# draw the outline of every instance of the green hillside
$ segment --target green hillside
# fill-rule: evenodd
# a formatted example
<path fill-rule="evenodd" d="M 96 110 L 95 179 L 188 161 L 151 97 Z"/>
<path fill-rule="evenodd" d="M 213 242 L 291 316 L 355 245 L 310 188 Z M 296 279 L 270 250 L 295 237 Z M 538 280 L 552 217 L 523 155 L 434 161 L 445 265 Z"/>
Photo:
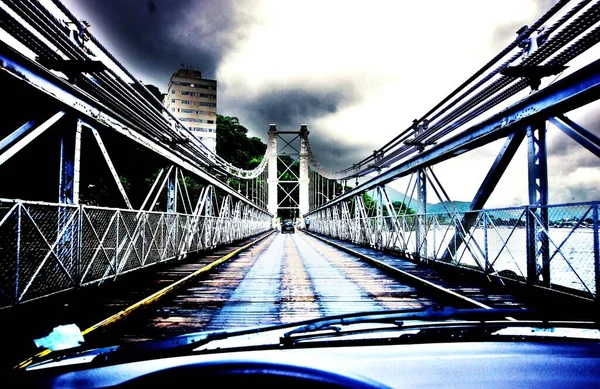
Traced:
<path fill-rule="evenodd" d="M 427 203 L 427 212 L 432 213 L 447 212 L 446 208 L 451 211 L 457 210 L 460 212 L 468 211 L 470 206 L 470 202 L 460 201 L 450 201 L 452 202 Z M 387 185 L 386 189 L 391 201 L 401 201 L 405 198 L 404 194 L 394 189 Z M 417 199 L 406 196 L 405 203 L 411 207 L 411 208 L 416 210 L 418 202 Z"/>

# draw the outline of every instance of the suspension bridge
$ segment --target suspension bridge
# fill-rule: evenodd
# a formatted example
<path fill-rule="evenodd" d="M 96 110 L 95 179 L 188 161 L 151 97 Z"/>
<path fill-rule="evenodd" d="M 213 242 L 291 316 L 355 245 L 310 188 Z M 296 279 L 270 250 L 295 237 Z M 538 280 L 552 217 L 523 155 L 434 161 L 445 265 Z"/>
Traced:
<path fill-rule="evenodd" d="M 568 317 L 597 315 L 600 266 L 599 201 L 562 204 L 549 203 L 547 132 L 561 132 L 577 143 L 580 152 L 600 157 L 600 139 L 566 115 L 600 98 L 600 59 L 585 57 L 600 39 L 600 1 L 559 1 L 539 19 L 521 30 L 516 39 L 447 96 L 368 157 L 338 171 L 327 170 L 311 150 L 309 125 L 299 123 L 297 129 L 269 127 L 266 153 L 254 170 L 238 168 L 204 147 L 92 34 L 84 45 L 74 40 L 71 32 L 85 27 L 60 1 L 0 1 L 0 84 L 5 95 L 16 96 L 3 103 L 3 124 L 0 130 L 0 250 L 0 307 L 2 326 L 14 332 L 16 344 L 27 344 L 24 354 L 37 351 L 28 343 L 60 324 L 77 323 L 88 343 L 100 339 L 140 339 L 187 331 L 284 322 L 349 311 L 434 305 L 489 308 L 511 306 L 550 310 Z M 435 170 L 439 165 L 498 140 L 504 142 L 466 211 L 456 209 Z M 528 205 L 492 209 L 485 206 L 522 144 L 527 146 Z M 148 192 L 141 195 L 120 177 L 111 146 L 119 144 L 154 158 L 159 167 Z M 103 167 L 113 189 L 109 204 L 88 203 L 82 187 L 89 164 Z M 389 194 L 389 184 L 408 181 L 401 208 Z M 295 220 L 296 234 L 280 235 L 279 218 Z M 428 205 L 436 201 L 445 206 L 442 212 L 428 213 Z M 201 185 L 191 187 L 190 176 Z"/>

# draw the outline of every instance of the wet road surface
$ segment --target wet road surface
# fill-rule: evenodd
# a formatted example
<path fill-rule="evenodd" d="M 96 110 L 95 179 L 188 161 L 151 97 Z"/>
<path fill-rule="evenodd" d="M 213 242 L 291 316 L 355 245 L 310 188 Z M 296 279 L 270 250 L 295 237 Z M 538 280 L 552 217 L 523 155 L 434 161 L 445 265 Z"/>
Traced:
<path fill-rule="evenodd" d="M 172 336 L 190 332 L 238 328 L 286 323 L 332 315 L 362 311 L 373 311 L 389 309 L 414 308 L 433 304 L 432 300 L 415 289 L 354 257 L 302 232 L 291 234 L 274 234 L 205 277 L 194 282 L 151 307 L 105 332 L 103 336 L 110 337 L 112 343 Z"/>

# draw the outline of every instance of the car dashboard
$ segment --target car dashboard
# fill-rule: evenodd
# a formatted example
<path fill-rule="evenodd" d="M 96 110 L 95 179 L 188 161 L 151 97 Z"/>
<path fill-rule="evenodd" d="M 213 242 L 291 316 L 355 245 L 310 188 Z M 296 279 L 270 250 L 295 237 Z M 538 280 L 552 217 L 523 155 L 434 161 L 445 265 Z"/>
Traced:
<path fill-rule="evenodd" d="M 227 352 L 217 350 L 210 353 L 166 358 L 103 366 L 93 363 L 82 363 L 50 369 L 33 369 L 18 377 L 21 387 L 56 388 L 79 387 L 91 388 L 112 387 L 134 388 L 161 387 L 181 388 L 196 387 L 216 382 L 220 385 L 260 385 L 309 384 L 314 387 L 393 388 L 471 388 L 494 387 L 561 388 L 584 388 L 600 387 L 600 343 L 593 341 L 575 341 L 563 339 L 558 341 L 501 341 L 374 345 L 313 347 L 309 345 L 291 349 L 269 349 Z"/>

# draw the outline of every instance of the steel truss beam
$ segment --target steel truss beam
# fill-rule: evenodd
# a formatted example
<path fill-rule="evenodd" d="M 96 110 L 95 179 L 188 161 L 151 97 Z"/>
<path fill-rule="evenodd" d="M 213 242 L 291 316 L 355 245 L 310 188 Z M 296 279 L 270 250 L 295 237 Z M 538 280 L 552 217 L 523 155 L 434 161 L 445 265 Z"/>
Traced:
<path fill-rule="evenodd" d="M 30 86 L 62 104 L 67 108 L 76 112 L 80 117 L 85 117 L 111 129 L 175 163 L 203 179 L 215 187 L 220 189 L 252 207 L 260 208 L 251 202 L 236 191 L 203 170 L 187 157 L 181 154 L 168 149 L 164 145 L 157 143 L 143 135 L 129 124 L 127 120 L 101 104 L 98 100 L 59 77 L 48 72 L 37 63 L 25 57 L 3 42 L 0 42 L 0 71 L 4 73 L 2 77 L 12 77 Z M 45 123 L 19 141 L 19 149 L 16 144 L 0 156 L 0 165 L 62 116 L 65 112 L 58 112 L 59 117 L 53 116 L 50 123 Z M 88 127 L 94 127 L 86 123 L 82 120 Z"/>
<path fill-rule="evenodd" d="M 526 132 L 522 131 L 509 135 L 478 190 L 473 199 L 470 206 L 470 210 L 481 210 L 484 206 L 496 187 L 522 142 Z M 464 235 L 457 230 L 451 241 L 450 241 L 442 258 L 443 261 L 450 262 L 456 253 L 456 249 L 464 242 Z M 464 228 L 466 232 L 469 232 L 476 222 L 478 215 L 477 213 L 467 213 L 462 219 L 461 224 Z"/>
<path fill-rule="evenodd" d="M 25 123 L 17 129 L 0 141 L 0 153 L 2 153 L 4 149 L 16 140 L 30 129 L 37 121 L 33 119 Z"/>
<path fill-rule="evenodd" d="M 98 131 L 87 123 L 84 123 L 91 131 L 98 145 L 110 171 L 114 181 L 115 182 L 124 201 L 128 209 L 133 209 L 126 192 L 123 186 L 117 173 L 113 163 Z"/>
<path fill-rule="evenodd" d="M 1 165 L 43 133 L 65 115 L 65 111 L 60 111 L 58 112 L 35 128 L 31 129 L 32 126 L 29 126 L 29 122 L 14 132 L 2 141 L 6 150 L 0 155 L 0 165 Z M 27 134 L 13 144 L 12 146 L 8 147 L 8 145 L 14 137 L 12 136 L 18 132 L 21 134 L 27 132 Z M 1 147 L 0 151 L 2 151 Z"/>
<path fill-rule="evenodd" d="M 531 207 L 527 215 L 527 249 L 528 283 L 538 283 L 538 276 L 541 272 L 543 286 L 550 286 L 550 260 L 548 235 L 542 232 L 548 230 L 549 225 L 548 214 L 548 182 L 546 136 L 546 124 L 542 122 L 527 126 L 528 149 L 529 203 Z"/>
<path fill-rule="evenodd" d="M 600 139 L 592 133 L 588 131 L 563 115 L 559 115 L 555 118 L 549 118 L 548 120 L 559 129 L 576 141 L 581 145 L 600 158 Z"/>
<path fill-rule="evenodd" d="M 545 120 L 549 118 L 580 107 L 598 99 L 600 92 L 600 60 L 597 60 L 574 73 L 537 92 L 499 113 L 473 126 L 441 143 L 426 150 L 420 154 L 339 196 L 323 207 L 335 204 L 348 199 L 357 194 L 391 182 L 398 178 L 414 172 L 423 167 L 430 166 L 490 143 L 494 141 L 523 130 L 528 123 Z M 320 207 L 310 212 L 316 212 Z"/>

